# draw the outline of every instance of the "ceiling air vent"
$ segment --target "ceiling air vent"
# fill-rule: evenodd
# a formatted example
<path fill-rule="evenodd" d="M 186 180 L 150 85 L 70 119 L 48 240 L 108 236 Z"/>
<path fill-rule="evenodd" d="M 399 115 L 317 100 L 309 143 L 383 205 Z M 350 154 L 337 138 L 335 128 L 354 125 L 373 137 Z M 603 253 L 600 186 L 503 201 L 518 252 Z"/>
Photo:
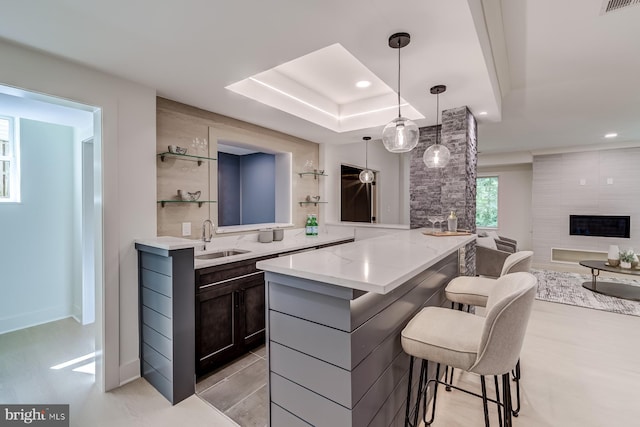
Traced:
<path fill-rule="evenodd" d="M 600 14 L 602 15 L 620 10 L 631 6 L 640 5 L 640 0 L 604 0 Z"/>

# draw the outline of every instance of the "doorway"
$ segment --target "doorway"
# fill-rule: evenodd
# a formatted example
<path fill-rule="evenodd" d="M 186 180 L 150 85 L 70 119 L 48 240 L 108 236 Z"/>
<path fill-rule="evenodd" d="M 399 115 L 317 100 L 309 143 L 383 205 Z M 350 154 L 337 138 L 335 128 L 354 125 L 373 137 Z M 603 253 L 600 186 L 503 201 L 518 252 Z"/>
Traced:
<path fill-rule="evenodd" d="M 4 238 L 0 242 L 0 262 L 9 286 L 0 286 L 0 300 L 10 301 L 10 307 L 0 306 L 0 358 L 4 363 L 0 366 L 3 385 L 0 389 L 0 402 L 47 401 L 75 383 L 77 391 L 91 388 L 95 381 L 95 359 L 102 347 L 99 337 L 101 327 L 97 299 L 102 292 L 101 259 L 96 254 L 101 253 L 101 219 L 95 189 L 101 186 L 99 141 L 101 109 L 49 96 L 0 85 L 0 115 L 10 117 L 13 125 L 11 143 L 21 199 L 0 204 L 0 227 Z"/>
<path fill-rule="evenodd" d="M 356 166 L 341 164 L 341 182 L 340 186 L 341 192 L 341 221 L 346 222 L 352 222 L 377 223 L 377 186 L 378 172 L 374 171 L 375 177 L 373 182 L 365 184 L 360 181 L 359 176 L 363 169 Z"/>

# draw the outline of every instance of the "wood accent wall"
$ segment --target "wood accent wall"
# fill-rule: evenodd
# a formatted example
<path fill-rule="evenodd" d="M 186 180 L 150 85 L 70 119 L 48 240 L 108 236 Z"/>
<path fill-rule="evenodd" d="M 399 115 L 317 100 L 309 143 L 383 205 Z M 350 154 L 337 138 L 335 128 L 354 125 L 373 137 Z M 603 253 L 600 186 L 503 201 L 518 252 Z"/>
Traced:
<path fill-rule="evenodd" d="M 234 141 L 262 148 L 269 152 L 292 152 L 292 221 L 296 229 L 304 226 L 307 214 L 313 213 L 318 214 L 318 208 L 311 205 L 302 207 L 297 203 L 309 195 L 319 195 L 319 181 L 307 176 L 301 178 L 297 173 L 302 170 L 308 159 L 318 166 L 319 154 L 318 144 L 265 128 L 160 97 L 157 97 L 157 153 L 166 152 L 168 144 L 189 148 L 187 153 L 216 158 L 218 140 Z M 193 192 L 201 190 L 200 200 L 217 200 L 217 179 L 218 169 L 216 161 L 205 162 L 200 166 L 195 162 L 167 157 L 163 163 L 158 157 L 157 164 L 157 192 L 158 200 L 177 199 L 177 189 Z M 217 227 L 218 221 L 218 207 L 216 203 L 204 204 L 199 208 L 198 204 L 184 203 L 169 203 L 163 207 L 158 203 L 157 212 L 158 236 L 182 236 L 182 222 L 191 222 L 192 232 L 190 238 L 199 238 L 203 221 L 209 218 Z M 207 142 L 206 146 L 194 144 L 195 140 Z"/>

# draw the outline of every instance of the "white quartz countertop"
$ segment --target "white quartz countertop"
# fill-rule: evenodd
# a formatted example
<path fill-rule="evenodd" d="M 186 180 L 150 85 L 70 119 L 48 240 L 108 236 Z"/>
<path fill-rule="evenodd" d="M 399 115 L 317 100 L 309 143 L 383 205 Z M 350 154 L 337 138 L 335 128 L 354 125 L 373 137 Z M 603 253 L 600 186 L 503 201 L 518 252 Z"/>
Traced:
<path fill-rule="evenodd" d="M 249 252 L 230 256 L 206 260 L 194 259 L 194 268 L 198 269 L 222 264 L 292 251 L 302 250 L 321 245 L 333 243 L 353 238 L 353 232 L 337 230 L 329 233 L 322 232 L 317 236 L 306 236 L 303 229 L 287 229 L 284 233 L 284 240 L 268 243 L 261 243 L 257 241 L 257 233 L 245 234 L 232 236 L 216 237 L 206 244 L 206 249 L 202 250 L 204 243 L 200 240 L 164 236 L 146 239 L 137 239 L 136 243 L 161 249 L 171 250 L 194 247 L 196 256 L 209 253 L 235 249 Z"/>
<path fill-rule="evenodd" d="M 424 229 L 402 230 L 386 235 L 328 248 L 324 248 L 317 251 L 291 255 L 257 262 L 257 267 L 261 270 L 318 281 L 343 287 L 382 294 L 390 292 L 407 280 L 443 259 L 448 255 L 476 239 L 476 235 L 436 237 L 423 234 Z"/>

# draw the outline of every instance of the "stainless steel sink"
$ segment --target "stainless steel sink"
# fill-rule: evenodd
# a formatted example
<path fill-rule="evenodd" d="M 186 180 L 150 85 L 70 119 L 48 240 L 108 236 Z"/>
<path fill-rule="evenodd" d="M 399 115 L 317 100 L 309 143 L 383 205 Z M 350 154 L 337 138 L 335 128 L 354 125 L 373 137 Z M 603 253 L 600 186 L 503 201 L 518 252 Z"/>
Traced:
<path fill-rule="evenodd" d="M 195 256 L 195 259 L 201 260 L 205 260 L 221 258 L 251 252 L 247 250 L 232 249 L 228 250 L 223 250 L 219 251 Z"/>

